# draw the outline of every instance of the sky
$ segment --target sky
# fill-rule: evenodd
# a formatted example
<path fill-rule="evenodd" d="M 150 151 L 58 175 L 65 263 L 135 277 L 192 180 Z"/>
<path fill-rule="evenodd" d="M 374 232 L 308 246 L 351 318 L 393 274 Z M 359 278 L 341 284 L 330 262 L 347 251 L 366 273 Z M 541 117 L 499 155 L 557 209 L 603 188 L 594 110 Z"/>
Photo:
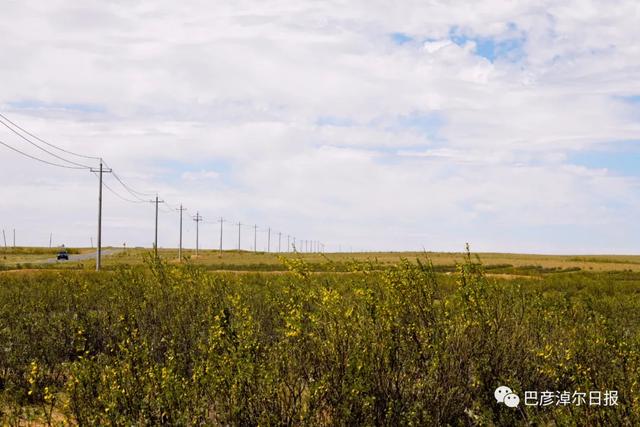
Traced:
<path fill-rule="evenodd" d="M 268 228 L 272 228 L 272 248 L 277 248 L 278 233 L 323 242 L 326 250 L 405 250 L 460 251 L 468 241 L 473 251 L 544 253 L 640 253 L 640 31 L 640 4 L 636 1 L 485 1 L 269 0 L 232 2 L 5 0 L 0 21 L 0 112 L 28 131 L 67 150 L 104 158 L 122 180 L 138 192 L 158 193 L 163 201 L 159 218 L 159 247 L 177 247 L 179 222 L 176 206 L 184 204 L 184 245 L 195 246 L 195 213 L 201 214 L 200 246 L 218 247 L 220 217 L 224 217 L 224 248 L 237 247 L 237 223 L 258 226 L 258 249 L 266 249 Z M 14 228 L 18 245 L 47 246 L 52 232 L 54 245 L 88 246 L 97 233 L 98 179 L 88 171 L 59 168 L 39 163 L 0 146 L 0 223 L 10 245 Z M 154 206 L 150 203 L 129 203 L 104 190 L 103 242 L 107 245 L 151 246 L 154 234 Z M 0 140 L 33 155 L 57 161 L 1 126 Z M 109 173 L 104 182 L 123 197 L 133 198 Z M 242 226 L 242 248 L 253 248 L 253 228 Z M 72 160 L 96 166 L 98 161 L 68 156 Z"/>

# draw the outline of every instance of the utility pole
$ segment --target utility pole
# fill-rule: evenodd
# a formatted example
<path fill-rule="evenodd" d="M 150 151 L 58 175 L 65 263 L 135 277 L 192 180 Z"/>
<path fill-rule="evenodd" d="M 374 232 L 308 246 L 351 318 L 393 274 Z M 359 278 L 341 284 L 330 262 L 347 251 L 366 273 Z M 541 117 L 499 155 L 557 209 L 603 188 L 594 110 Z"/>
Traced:
<path fill-rule="evenodd" d="M 50 249 L 52 246 L 52 233 L 50 233 L 49 246 Z"/>
<path fill-rule="evenodd" d="M 16 246 L 16 237 L 15 228 L 13 228 L 13 248 L 17 247 Z"/>
<path fill-rule="evenodd" d="M 281 251 L 281 241 L 282 233 L 280 232 L 278 232 L 278 253 L 282 252 Z"/>
<path fill-rule="evenodd" d="M 296 249 L 296 238 L 297 237 L 293 236 L 293 240 L 292 249 L 294 252 Z"/>
<path fill-rule="evenodd" d="M 197 212 L 195 217 L 193 217 L 193 219 L 196 223 L 196 257 L 198 256 L 199 250 L 199 222 L 203 221 L 203 217 L 199 215 L 199 212 Z"/>
<path fill-rule="evenodd" d="M 158 255 L 158 207 L 159 203 L 164 203 L 164 201 L 160 200 L 159 199 L 157 193 L 154 202 L 153 200 L 150 202 L 155 203 L 155 227 L 154 248 L 154 253 L 157 258 Z"/>
<path fill-rule="evenodd" d="M 7 246 L 6 239 L 5 231 L 4 229 L 2 230 L 3 234 L 4 246 L 6 250 Z"/>
<path fill-rule="evenodd" d="M 89 170 L 94 173 L 98 172 L 99 181 L 98 204 L 98 225 L 97 242 L 96 265 L 96 271 L 99 271 L 101 267 L 102 243 L 102 200 L 103 178 L 103 173 L 109 173 L 113 170 L 104 168 L 102 158 L 99 158 L 99 168 L 100 169 L 96 170 L 92 168 Z M 14 237 L 15 239 L 15 232 Z"/>
<path fill-rule="evenodd" d="M 223 224 L 225 220 L 224 220 L 221 216 L 219 220 L 220 224 L 220 238 L 219 247 L 220 255 L 222 255 L 223 247 Z"/>
<path fill-rule="evenodd" d="M 184 209 L 182 204 L 179 205 L 181 206 L 177 209 L 180 213 L 179 235 L 179 252 L 178 254 L 180 262 L 182 262 L 182 256 L 183 228 L 183 211 L 187 210 L 185 207 Z"/>
<path fill-rule="evenodd" d="M 241 249 L 241 226 L 242 226 L 240 222 L 237 223 L 238 229 L 238 251 L 242 250 Z"/>
<path fill-rule="evenodd" d="M 159 203 L 158 196 L 156 193 L 155 202 L 155 223 L 154 244 L 154 252 L 156 257 L 157 257 L 158 247 L 158 238 L 157 240 L 158 234 L 158 207 Z"/>
<path fill-rule="evenodd" d="M 254 225 L 254 253 L 258 252 L 257 251 L 257 225 Z"/>
<path fill-rule="evenodd" d="M 267 253 L 271 252 L 270 251 L 270 239 L 271 233 L 271 229 L 269 226 L 268 231 L 268 236 Z"/>

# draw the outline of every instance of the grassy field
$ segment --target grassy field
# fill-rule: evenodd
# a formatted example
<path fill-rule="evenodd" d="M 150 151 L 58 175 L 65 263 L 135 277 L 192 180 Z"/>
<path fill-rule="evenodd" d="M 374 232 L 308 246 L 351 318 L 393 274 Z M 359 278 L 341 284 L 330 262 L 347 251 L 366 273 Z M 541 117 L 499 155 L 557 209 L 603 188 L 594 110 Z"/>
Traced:
<path fill-rule="evenodd" d="M 0 280 L 0 418 L 3 424 L 153 425 L 640 425 L 640 256 L 552 256 L 481 254 L 479 259 L 468 254 L 414 253 L 314 254 L 278 256 L 273 254 L 204 251 L 179 263 L 173 250 L 160 250 L 161 259 L 155 259 L 143 250 L 129 249 L 104 258 L 105 272 L 93 272 L 91 261 L 54 264 L 26 269 L 4 260 Z M 616 405 L 524 405 L 525 391 L 569 393 L 617 391 Z M 500 385 L 510 386 L 523 402 L 517 409 L 496 403 L 493 390 Z M 47 258 L 48 252 L 23 255 Z"/>
<path fill-rule="evenodd" d="M 60 249 L 56 248 L 23 247 L 7 248 L 0 248 L 0 267 L 9 268 L 16 268 L 25 264 L 29 265 L 33 263 L 40 263 L 47 259 L 55 258 Z M 82 249 L 68 248 L 67 251 L 71 254 L 88 253 L 91 249 Z"/>
<path fill-rule="evenodd" d="M 640 271 L 640 255 L 545 255 L 490 253 L 478 253 L 485 267 L 494 273 L 515 274 L 540 274 L 552 272 L 583 271 Z M 421 252 L 367 252 L 365 253 L 342 253 L 314 254 L 298 253 L 294 256 L 304 259 L 314 270 L 325 271 L 329 269 L 348 270 L 348 264 L 354 261 L 368 261 L 381 268 L 394 265 L 402 259 L 412 259 L 428 257 L 436 268 L 445 271 L 455 271 L 456 265 L 464 261 L 465 253 Z M 197 257 L 194 250 L 184 250 L 183 255 L 190 263 L 211 270 L 248 271 L 287 271 L 281 259 L 293 254 L 243 251 L 232 251 L 200 250 Z M 61 262 L 43 265 L 44 261 L 55 257 L 58 249 L 30 248 L 0 249 L 0 269 L 9 270 L 23 268 L 90 269 L 95 266 L 95 259 L 81 261 Z M 103 266 L 108 269 L 123 265 L 139 265 L 143 263 L 144 255 L 149 253 L 150 249 L 138 248 L 121 249 L 108 247 L 104 250 L 115 250 L 116 254 L 103 257 Z M 159 249 L 159 257 L 171 263 L 179 262 L 177 249 Z M 69 254 L 85 254 L 94 253 L 95 249 L 85 248 L 69 248 Z"/>

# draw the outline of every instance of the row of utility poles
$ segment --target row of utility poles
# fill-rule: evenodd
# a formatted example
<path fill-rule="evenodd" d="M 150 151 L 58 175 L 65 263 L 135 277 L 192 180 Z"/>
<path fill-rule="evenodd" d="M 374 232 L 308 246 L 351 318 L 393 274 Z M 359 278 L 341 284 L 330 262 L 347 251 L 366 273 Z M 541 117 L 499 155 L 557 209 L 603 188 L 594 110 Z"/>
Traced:
<path fill-rule="evenodd" d="M 12 122 L 0 113 L 0 123 L 23 139 L 40 149 L 62 161 L 68 163 L 67 165 L 50 162 L 27 154 L 9 145 L 1 143 L 9 148 L 27 157 L 54 166 L 88 171 L 98 176 L 98 206 L 96 260 L 96 270 L 101 270 L 102 242 L 102 219 L 103 197 L 103 186 L 124 200 L 135 203 L 148 202 L 138 195 L 150 195 L 154 193 L 143 193 L 132 189 L 124 183 L 101 157 L 88 156 L 72 152 L 44 141 Z M 97 168 L 87 164 L 75 162 L 46 150 L 23 134 L 27 134 L 52 147 L 69 154 L 99 162 Z M 111 173 L 136 200 L 129 200 L 119 195 L 103 182 L 104 173 Z M 154 254 L 158 256 L 158 217 L 159 205 L 165 202 L 159 198 L 156 192 L 155 200 L 147 200 L 155 205 L 155 230 L 153 246 Z M 304 240 L 303 245 L 303 252 L 319 252 L 324 250 L 324 245 L 317 241 Z M 196 223 L 196 255 L 199 249 L 199 223 L 204 220 L 198 211 L 193 219 Z M 179 209 L 180 213 L 180 240 L 179 255 L 182 259 L 182 222 L 184 209 L 182 204 Z M 220 218 L 220 251 L 222 251 L 222 239 L 224 218 Z M 238 250 L 241 250 L 241 232 L 242 224 L 238 222 Z M 257 253 L 257 236 L 258 226 L 254 225 L 254 249 Z M 271 228 L 268 229 L 267 251 L 271 252 Z M 7 248 L 6 233 L 3 228 L 3 239 L 5 248 Z M 282 233 L 279 233 L 278 251 L 281 251 L 281 245 Z M 49 248 L 53 243 L 53 236 L 50 232 L 49 241 Z M 16 245 L 14 228 L 13 233 L 13 247 Z M 296 250 L 294 236 L 292 248 Z M 288 241 L 287 252 L 289 249 L 289 240 L 291 236 L 287 236 Z M 93 236 L 90 242 L 93 248 Z"/>
<path fill-rule="evenodd" d="M 6 248 L 8 248 L 5 230 L 3 229 L 2 231 L 4 246 Z M 15 248 L 16 246 L 16 236 L 15 227 L 13 230 L 13 243 L 12 247 Z M 49 239 L 49 248 L 53 247 L 52 246 L 52 238 L 53 234 L 51 231 Z"/>
<path fill-rule="evenodd" d="M 318 241 L 302 240 L 303 245 L 300 252 L 324 252 L 325 245 Z M 188 210 L 181 205 L 176 210 L 180 212 L 179 227 L 179 258 L 182 259 L 183 243 L 183 211 Z M 196 215 L 191 218 L 196 222 L 196 257 L 199 253 L 199 223 L 204 221 L 204 218 L 196 211 Z M 221 254 L 223 250 L 223 237 L 224 229 L 223 224 L 228 221 L 221 217 L 215 222 L 220 224 L 219 237 L 219 250 Z M 238 243 L 237 250 L 241 251 L 242 233 L 243 223 L 239 222 L 235 224 L 238 228 Z M 267 228 L 267 252 L 271 252 L 271 227 Z M 258 226 L 253 224 L 254 236 L 254 252 L 257 252 L 257 236 Z M 293 248 L 290 243 L 292 236 L 287 235 L 287 252 L 291 249 L 295 249 L 295 237 L 293 237 Z M 282 252 L 282 232 L 278 232 L 278 252 Z M 157 236 L 157 209 L 156 211 L 156 238 Z"/>
<path fill-rule="evenodd" d="M 102 159 L 101 158 L 98 169 L 90 169 L 90 171 L 98 174 L 99 181 L 98 202 L 98 226 L 97 241 L 96 264 L 96 270 L 100 270 L 101 266 L 102 244 L 102 203 L 103 173 L 111 173 L 112 169 L 104 168 Z M 315 240 L 301 240 L 300 252 L 324 252 L 325 244 Z M 156 194 L 155 200 L 148 201 L 155 204 L 155 209 L 154 255 L 158 255 L 158 216 L 159 204 L 164 203 Z M 179 231 L 179 258 L 182 259 L 183 247 L 183 212 L 188 210 L 181 205 L 177 210 L 180 214 Z M 193 219 L 196 223 L 196 255 L 198 255 L 199 249 L 199 223 L 205 219 L 197 212 Z M 287 234 L 287 247 L 285 252 L 292 250 L 299 250 L 296 246 L 296 237 Z M 220 224 L 219 249 L 222 254 L 223 248 L 223 225 L 226 220 L 221 217 L 218 221 Z M 271 228 L 267 228 L 267 252 L 271 252 Z M 241 241 L 242 223 L 238 221 L 238 250 L 241 250 Z M 253 224 L 254 238 L 254 252 L 257 252 L 257 238 L 258 226 Z M 282 252 L 282 232 L 278 232 L 278 252 Z M 15 245 L 15 229 L 14 231 L 14 247 Z"/>

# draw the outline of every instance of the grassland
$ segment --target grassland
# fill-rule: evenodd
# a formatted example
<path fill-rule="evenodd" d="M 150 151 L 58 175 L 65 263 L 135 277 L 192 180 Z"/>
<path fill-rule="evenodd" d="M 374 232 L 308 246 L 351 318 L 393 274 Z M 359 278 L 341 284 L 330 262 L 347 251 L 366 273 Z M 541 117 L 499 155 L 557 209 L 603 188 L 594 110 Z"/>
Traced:
<path fill-rule="evenodd" d="M 547 255 L 492 253 L 478 253 L 486 270 L 496 274 L 538 274 L 574 271 L 640 271 L 640 256 L 626 255 Z M 351 262 L 370 262 L 378 268 L 385 268 L 396 264 L 403 259 L 429 258 L 438 271 L 455 271 L 457 265 L 465 261 L 465 252 L 362 252 L 360 253 L 338 253 L 318 254 L 296 253 L 296 257 L 304 260 L 314 270 L 320 271 L 337 270 L 347 271 Z M 288 271 L 281 258 L 291 256 L 291 253 L 273 253 L 227 250 L 220 252 L 216 250 L 199 250 L 197 257 L 194 250 L 184 250 L 183 255 L 190 264 L 197 265 L 211 271 Z M 92 269 L 95 265 L 94 259 L 44 264 L 46 260 L 56 256 L 57 249 L 29 248 L 4 249 L 0 248 L 0 270 L 44 268 L 55 269 Z M 141 265 L 149 250 L 142 248 L 130 248 L 126 249 L 107 247 L 104 251 L 114 251 L 114 255 L 103 257 L 103 266 L 107 269 L 112 269 L 122 265 Z M 177 249 L 159 249 L 159 257 L 172 264 L 179 262 Z M 90 254 L 96 250 L 88 248 L 69 248 L 71 254 Z"/>
<path fill-rule="evenodd" d="M 468 254 L 410 253 L 314 254 L 278 256 L 273 254 L 204 251 L 179 263 L 175 251 L 161 250 L 159 260 L 134 248 L 105 257 L 103 273 L 93 272 L 91 261 L 41 265 L 35 262 L 44 254 L 30 254 L 34 269 L 18 269 L 6 259 L 0 278 L 0 418 L 3 424 L 148 425 L 640 425 L 640 256 L 553 256 L 481 254 L 479 260 Z M 496 403 L 492 393 L 498 385 L 508 385 L 523 398 L 524 390 L 582 392 L 616 390 L 619 396 L 616 406 L 567 405 L 507 407 Z"/>
<path fill-rule="evenodd" d="M 22 247 L 14 247 L 4 248 L 0 247 L 0 268 L 10 269 L 20 267 L 24 265 L 39 264 L 48 259 L 55 258 L 60 249 L 56 248 Z M 88 253 L 91 249 L 82 249 L 71 248 L 67 249 L 68 253 L 73 254 Z"/>

